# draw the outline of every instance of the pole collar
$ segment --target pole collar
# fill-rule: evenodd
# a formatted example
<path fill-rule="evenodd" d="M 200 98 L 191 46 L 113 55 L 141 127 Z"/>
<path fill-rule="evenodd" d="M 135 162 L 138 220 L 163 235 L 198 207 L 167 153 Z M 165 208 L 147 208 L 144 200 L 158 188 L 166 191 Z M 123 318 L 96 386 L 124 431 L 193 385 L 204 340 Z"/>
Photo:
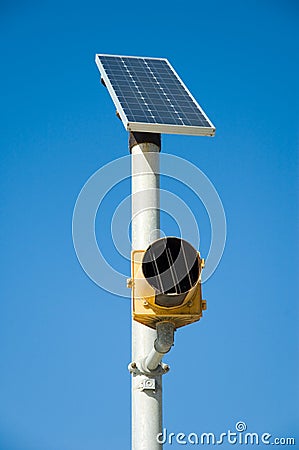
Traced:
<path fill-rule="evenodd" d="M 130 132 L 129 137 L 129 148 L 131 153 L 133 147 L 136 145 L 147 143 L 151 143 L 156 145 L 159 149 L 160 152 L 161 150 L 161 134 L 157 133 L 143 132 Z"/>

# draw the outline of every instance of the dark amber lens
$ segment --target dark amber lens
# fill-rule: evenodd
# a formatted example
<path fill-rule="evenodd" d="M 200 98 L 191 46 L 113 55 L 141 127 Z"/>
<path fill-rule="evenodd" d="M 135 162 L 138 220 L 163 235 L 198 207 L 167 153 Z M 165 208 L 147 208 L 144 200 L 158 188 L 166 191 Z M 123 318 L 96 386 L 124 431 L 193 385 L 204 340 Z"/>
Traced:
<path fill-rule="evenodd" d="M 166 294 L 182 294 L 188 292 L 198 281 L 200 273 L 198 254 L 194 247 L 186 241 L 176 237 L 166 237 L 158 240 L 152 243 L 145 252 L 142 263 L 142 271 L 149 284 L 155 289 L 157 293 Z"/>

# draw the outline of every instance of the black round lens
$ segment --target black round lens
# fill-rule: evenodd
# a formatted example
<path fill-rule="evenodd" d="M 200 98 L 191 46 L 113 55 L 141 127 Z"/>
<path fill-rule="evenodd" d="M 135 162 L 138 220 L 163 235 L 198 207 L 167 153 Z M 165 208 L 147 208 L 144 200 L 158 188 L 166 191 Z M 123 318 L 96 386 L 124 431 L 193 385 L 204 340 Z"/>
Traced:
<path fill-rule="evenodd" d="M 198 281 L 200 274 L 200 270 L 198 253 L 191 244 L 184 240 L 176 237 L 166 237 L 157 240 L 149 246 L 144 255 L 142 263 L 142 271 L 149 284 L 153 287 L 158 294 L 165 294 L 174 295 L 183 294 L 189 291 Z"/>

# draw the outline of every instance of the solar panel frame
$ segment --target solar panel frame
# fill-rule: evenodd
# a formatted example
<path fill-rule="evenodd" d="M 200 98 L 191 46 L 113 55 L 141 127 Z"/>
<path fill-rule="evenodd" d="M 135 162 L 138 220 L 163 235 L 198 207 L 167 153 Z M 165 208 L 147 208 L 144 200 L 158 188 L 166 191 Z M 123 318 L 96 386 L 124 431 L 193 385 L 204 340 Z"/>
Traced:
<path fill-rule="evenodd" d="M 114 103 L 115 106 L 124 126 L 127 131 L 146 132 L 189 135 L 200 136 L 214 136 L 215 132 L 215 127 L 191 93 L 166 58 L 143 57 L 103 54 L 96 54 L 95 61 L 100 72 L 102 78 Z M 111 57 L 116 59 L 126 58 L 149 61 L 164 61 L 167 65 L 173 75 L 186 92 L 191 105 L 194 103 L 204 118 L 210 126 L 186 125 L 163 123 L 136 121 L 129 121 L 129 120 L 121 104 L 117 94 L 101 61 L 100 57 Z M 148 90 L 152 90 L 148 95 L 152 98 L 156 93 L 154 88 L 149 85 Z M 126 79 L 121 81 L 127 83 Z"/>

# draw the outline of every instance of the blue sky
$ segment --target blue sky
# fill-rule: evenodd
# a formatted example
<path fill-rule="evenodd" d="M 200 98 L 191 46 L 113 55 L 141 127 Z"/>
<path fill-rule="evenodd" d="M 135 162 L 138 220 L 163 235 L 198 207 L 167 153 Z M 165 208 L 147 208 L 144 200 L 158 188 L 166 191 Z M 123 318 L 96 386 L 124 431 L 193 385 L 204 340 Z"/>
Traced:
<path fill-rule="evenodd" d="M 257 2 L 221 1 L 156 2 L 69 2 L 65 0 L 37 2 L 29 1 L 2 2 L 0 15 L 1 85 L 0 181 L 1 185 L 0 420 L 0 450 L 67 450 L 130 449 L 130 378 L 127 368 L 130 357 L 130 301 L 102 290 L 86 276 L 76 257 L 71 236 L 72 216 L 77 196 L 87 179 L 100 167 L 127 154 L 127 134 L 115 113 L 110 97 L 99 82 L 99 74 L 94 61 L 95 52 L 168 58 L 216 126 L 216 137 L 163 136 L 163 152 L 183 157 L 199 167 L 210 179 L 220 195 L 227 218 L 227 243 L 221 263 L 215 273 L 202 287 L 209 306 L 202 321 L 180 330 L 176 335 L 175 346 L 167 357 L 171 370 L 164 379 L 164 425 L 172 432 L 224 432 L 240 420 L 246 421 L 249 431 L 268 432 L 274 436 L 299 438 L 298 385 L 298 100 L 296 89 L 298 74 L 298 6 L 295 1 L 263 0 Z M 129 180 L 110 191 L 101 217 L 97 219 L 97 237 L 104 255 L 121 271 L 129 275 L 129 262 L 119 255 L 109 239 L 110 222 L 114 209 L 129 193 Z M 210 232 L 207 214 L 197 198 L 186 187 L 166 179 L 161 181 L 164 188 L 181 196 L 192 210 L 200 226 L 202 255 L 208 251 Z M 177 233 L 176 224 L 166 215 L 161 218 L 164 234 Z M 107 348 L 107 334 L 112 327 L 116 331 Z"/>

